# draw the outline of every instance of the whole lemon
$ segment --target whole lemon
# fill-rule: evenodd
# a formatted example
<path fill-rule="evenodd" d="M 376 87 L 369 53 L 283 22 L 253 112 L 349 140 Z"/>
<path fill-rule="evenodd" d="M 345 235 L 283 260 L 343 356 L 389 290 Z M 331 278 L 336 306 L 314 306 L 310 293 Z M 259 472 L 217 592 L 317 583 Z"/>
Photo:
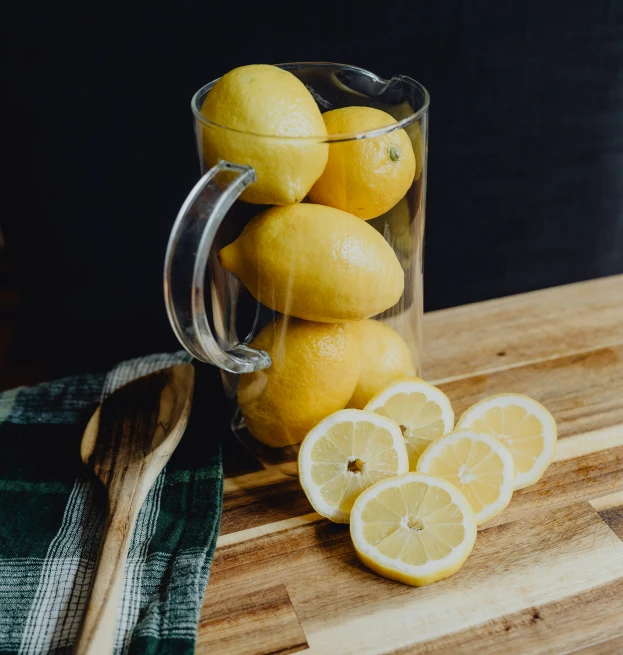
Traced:
<path fill-rule="evenodd" d="M 369 400 L 396 378 L 415 376 L 410 350 L 401 336 L 394 330 L 380 321 L 374 320 L 367 320 L 350 324 L 359 346 L 361 368 L 356 388 L 349 402 L 348 407 L 363 409 Z"/>
<path fill-rule="evenodd" d="M 406 195 L 397 204 L 384 214 L 374 219 L 370 220 L 369 224 L 383 234 L 394 250 L 403 254 L 410 253 L 413 247 L 413 240 L 411 236 L 411 211 Z"/>
<path fill-rule="evenodd" d="M 358 347 L 348 324 L 315 323 L 283 317 L 263 328 L 251 345 L 269 352 L 273 363 L 268 369 L 239 376 L 238 402 L 250 433 L 258 440 L 272 447 L 280 447 L 300 442 L 315 425 L 331 413 L 344 408 L 352 394 L 358 379 L 360 364 Z"/>
<path fill-rule="evenodd" d="M 308 194 L 313 202 L 339 208 L 367 221 L 390 210 L 406 193 L 415 178 L 416 162 L 411 140 L 403 129 L 396 129 L 381 136 L 333 143 L 329 144 L 329 158 L 323 173 Z M 393 117 L 380 110 L 368 107 L 353 106 L 332 110 L 322 115 L 329 135 L 360 133 L 398 123 Z"/>
<path fill-rule="evenodd" d="M 324 170 L 328 155 L 328 145 L 321 140 L 326 134 L 326 129 L 319 109 L 310 93 L 302 82 L 290 72 L 271 65 L 250 65 L 234 69 L 219 79 L 208 93 L 201 108 L 202 115 L 215 125 L 200 125 L 204 161 L 210 167 L 222 160 L 252 166 L 257 173 L 257 182 L 249 186 L 241 195 L 241 199 L 251 203 L 284 205 L 300 202 Z M 320 137 L 320 139 L 296 139 L 291 137 Z"/>
<path fill-rule="evenodd" d="M 374 228 L 350 214 L 333 208 L 306 203 L 282 207 L 272 207 L 252 219 L 245 227 L 238 239 L 221 250 L 218 256 L 223 266 L 238 276 L 249 291 L 259 302 L 281 313 L 308 320 L 332 323 L 365 319 L 394 306 L 401 297 L 404 287 L 404 273 L 394 251 Z"/>

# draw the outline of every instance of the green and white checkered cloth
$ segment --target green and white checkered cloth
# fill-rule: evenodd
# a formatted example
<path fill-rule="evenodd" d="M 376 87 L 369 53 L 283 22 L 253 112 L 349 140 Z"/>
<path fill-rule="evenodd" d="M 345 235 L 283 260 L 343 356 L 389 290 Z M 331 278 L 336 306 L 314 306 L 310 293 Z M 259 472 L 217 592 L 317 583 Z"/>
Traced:
<path fill-rule="evenodd" d="M 80 462 L 79 445 L 87 421 L 103 397 L 133 379 L 190 358 L 183 353 L 155 355 L 119 364 L 107 374 L 84 375 L 0 393 L 0 653 L 40 654 L 45 653 L 69 653 L 80 624 L 99 547 L 104 508 Z M 116 653 L 182 654 L 193 653 L 201 605 L 218 534 L 222 501 L 222 462 L 219 442 L 195 403 L 186 434 L 141 509 L 129 551 L 116 635 Z"/>

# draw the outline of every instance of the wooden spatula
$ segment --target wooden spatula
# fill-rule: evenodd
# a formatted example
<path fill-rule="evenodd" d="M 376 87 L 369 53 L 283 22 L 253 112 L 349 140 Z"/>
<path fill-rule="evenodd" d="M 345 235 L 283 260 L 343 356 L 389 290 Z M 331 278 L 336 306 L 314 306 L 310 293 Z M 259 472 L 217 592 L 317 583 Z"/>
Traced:
<path fill-rule="evenodd" d="M 194 368 L 189 364 L 179 364 L 138 379 L 120 388 L 103 401 L 87 424 L 81 443 L 81 458 L 103 485 L 107 494 L 107 515 L 97 564 L 83 621 L 74 648 L 76 655 L 105 655 L 113 653 L 116 623 L 123 583 L 124 571 L 132 533 L 140 509 L 149 491 L 179 442 L 188 422 L 194 385 Z"/>

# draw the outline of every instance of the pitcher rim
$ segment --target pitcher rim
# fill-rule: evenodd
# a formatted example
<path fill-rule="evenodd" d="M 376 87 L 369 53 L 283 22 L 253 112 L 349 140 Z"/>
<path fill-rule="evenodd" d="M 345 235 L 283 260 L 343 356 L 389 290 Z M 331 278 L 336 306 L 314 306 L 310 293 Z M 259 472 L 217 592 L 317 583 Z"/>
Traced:
<path fill-rule="evenodd" d="M 199 98 L 209 91 L 220 78 L 217 78 L 206 84 L 196 91 L 191 100 L 191 109 L 196 120 L 208 126 L 226 130 L 232 132 L 265 139 L 270 139 L 294 141 L 335 142 L 358 140 L 378 137 L 409 126 L 425 115 L 428 110 L 430 102 L 430 96 L 426 88 L 420 83 L 408 76 L 402 75 L 395 75 L 388 80 L 381 77 L 363 68 L 347 64 L 342 64 L 330 62 L 289 62 L 274 65 L 286 70 L 302 66 L 317 67 L 338 67 L 362 73 L 381 83 L 388 83 L 392 80 L 397 79 L 423 92 L 424 100 L 421 108 L 396 123 L 366 131 L 331 135 L 287 136 L 282 136 L 266 134 L 241 130 L 216 123 L 206 118 L 202 113 L 199 104 Z"/>

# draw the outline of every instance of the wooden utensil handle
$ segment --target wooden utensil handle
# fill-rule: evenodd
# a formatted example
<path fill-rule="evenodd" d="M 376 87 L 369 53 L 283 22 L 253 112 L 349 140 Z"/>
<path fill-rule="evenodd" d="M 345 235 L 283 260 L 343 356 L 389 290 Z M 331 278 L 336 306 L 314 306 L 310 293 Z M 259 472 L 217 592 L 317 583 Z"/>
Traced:
<path fill-rule="evenodd" d="M 125 566 L 131 538 L 138 513 L 132 506 L 118 507 L 115 511 L 110 509 L 93 577 L 88 603 L 74 648 L 74 655 L 108 655 L 113 653 L 116 633 L 116 625 L 123 585 Z"/>

